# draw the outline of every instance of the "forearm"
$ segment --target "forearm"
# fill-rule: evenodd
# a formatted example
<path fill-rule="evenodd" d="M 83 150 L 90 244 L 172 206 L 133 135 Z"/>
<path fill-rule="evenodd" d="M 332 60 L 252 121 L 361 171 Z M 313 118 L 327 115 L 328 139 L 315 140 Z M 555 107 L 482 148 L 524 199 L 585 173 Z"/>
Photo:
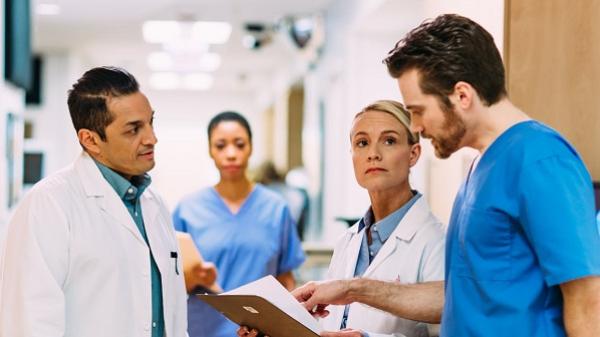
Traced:
<path fill-rule="evenodd" d="M 564 320 L 565 326 L 568 336 L 572 337 L 595 336 L 600 330 L 600 320 L 597 319 L 600 317 L 600 277 L 588 277 L 580 279 L 561 285 L 564 301 Z"/>
<path fill-rule="evenodd" d="M 444 294 L 443 281 L 430 282 L 415 284 L 402 284 L 395 282 L 388 282 L 365 279 L 352 279 L 348 285 L 348 298 L 353 302 L 359 302 L 390 313 L 403 318 L 429 323 L 440 323 L 444 302 Z"/>
<path fill-rule="evenodd" d="M 295 287 L 295 279 L 292 272 L 290 271 L 277 275 L 276 279 L 287 289 L 290 291 L 294 289 Z"/>

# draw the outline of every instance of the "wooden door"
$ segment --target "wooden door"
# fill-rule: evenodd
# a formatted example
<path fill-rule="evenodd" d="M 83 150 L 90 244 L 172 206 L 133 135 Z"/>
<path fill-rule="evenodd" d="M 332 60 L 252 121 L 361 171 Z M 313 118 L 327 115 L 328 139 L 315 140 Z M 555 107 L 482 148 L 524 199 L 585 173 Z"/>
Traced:
<path fill-rule="evenodd" d="M 600 13 L 600 0 L 579 0 L 575 1 L 559 0 L 506 0 L 505 7 L 506 20 L 505 31 L 505 61 L 507 66 L 508 86 L 509 95 L 512 101 L 532 117 L 541 121 L 556 129 L 572 143 L 583 158 L 594 180 L 600 180 L 600 25 L 597 18 Z"/>

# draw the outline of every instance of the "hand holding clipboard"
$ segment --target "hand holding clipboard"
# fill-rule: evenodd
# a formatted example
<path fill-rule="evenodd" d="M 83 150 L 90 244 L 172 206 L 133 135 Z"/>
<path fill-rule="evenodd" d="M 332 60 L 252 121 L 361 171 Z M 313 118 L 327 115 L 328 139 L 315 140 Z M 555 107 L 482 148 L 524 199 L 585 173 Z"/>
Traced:
<path fill-rule="evenodd" d="M 204 261 L 200 253 L 196 247 L 191 236 L 187 233 L 181 232 L 176 232 L 178 242 L 182 258 L 183 270 L 187 293 L 198 293 L 203 288 L 205 293 L 220 293 L 223 291 L 216 281 L 217 277 L 217 271 L 215 266 L 213 263 Z"/>

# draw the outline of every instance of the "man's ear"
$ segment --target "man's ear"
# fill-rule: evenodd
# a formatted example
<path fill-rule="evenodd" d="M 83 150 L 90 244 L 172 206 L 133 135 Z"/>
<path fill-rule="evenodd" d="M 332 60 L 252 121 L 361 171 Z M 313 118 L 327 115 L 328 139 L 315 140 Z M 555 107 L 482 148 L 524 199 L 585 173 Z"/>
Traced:
<path fill-rule="evenodd" d="M 101 141 L 100 136 L 95 132 L 88 129 L 83 128 L 77 131 L 77 135 L 80 143 L 88 153 L 98 156 L 101 151 L 99 144 Z"/>
<path fill-rule="evenodd" d="M 477 93 L 473 87 L 467 82 L 460 81 L 455 84 L 454 88 L 453 97 L 453 104 L 461 108 L 461 110 L 468 110 L 473 105 L 474 101 L 473 101 L 477 95 Z"/>

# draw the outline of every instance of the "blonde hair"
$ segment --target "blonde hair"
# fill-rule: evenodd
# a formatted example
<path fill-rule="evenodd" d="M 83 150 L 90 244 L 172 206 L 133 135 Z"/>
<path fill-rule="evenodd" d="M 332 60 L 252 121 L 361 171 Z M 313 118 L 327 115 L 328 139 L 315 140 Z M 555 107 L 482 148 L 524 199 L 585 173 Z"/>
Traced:
<path fill-rule="evenodd" d="M 368 111 L 378 111 L 391 114 L 393 116 L 404 126 L 408 136 L 408 144 L 413 145 L 419 143 L 419 134 L 410 131 L 410 113 L 406 109 L 402 103 L 396 101 L 390 100 L 379 100 L 374 102 L 362 109 L 355 117 L 356 118 L 364 113 Z"/>

